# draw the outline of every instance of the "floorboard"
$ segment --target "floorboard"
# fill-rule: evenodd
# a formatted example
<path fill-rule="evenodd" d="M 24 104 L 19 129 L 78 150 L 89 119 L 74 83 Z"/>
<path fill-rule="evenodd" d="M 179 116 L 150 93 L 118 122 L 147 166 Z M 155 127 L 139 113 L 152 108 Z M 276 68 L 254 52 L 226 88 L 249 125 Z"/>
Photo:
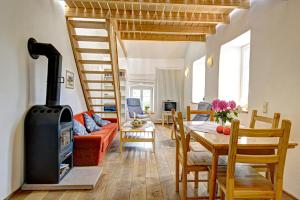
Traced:
<path fill-rule="evenodd" d="M 122 154 L 119 153 L 119 142 L 118 137 L 116 137 L 109 151 L 106 155 L 101 165 L 103 169 L 100 179 L 94 190 L 87 191 L 83 190 L 69 191 L 20 191 L 10 199 L 15 200 L 178 200 L 179 198 L 175 190 L 175 141 L 170 139 L 170 133 L 171 129 L 157 125 L 156 146 L 156 153 L 152 154 L 152 147 L 151 143 L 127 143 Z M 188 191 L 189 195 L 198 194 L 206 195 L 206 183 L 200 183 L 198 191 L 193 188 L 193 183 L 189 183 Z M 292 200 L 284 196 L 283 200 Z"/>

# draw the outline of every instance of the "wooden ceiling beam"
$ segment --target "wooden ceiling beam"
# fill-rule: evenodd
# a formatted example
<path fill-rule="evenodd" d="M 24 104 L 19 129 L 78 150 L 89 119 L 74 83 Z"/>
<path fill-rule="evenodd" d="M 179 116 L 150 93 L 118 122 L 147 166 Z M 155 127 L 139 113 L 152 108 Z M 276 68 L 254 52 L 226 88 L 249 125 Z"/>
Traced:
<path fill-rule="evenodd" d="M 137 24 L 131 23 L 118 23 L 118 31 L 123 32 L 138 32 L 156 33 L 175 34 L 187 35 L 204 34 L 214 34 L 216 31 L 215 25 L 211 26 L 205 25 L 201 26 L 197 26 L 177 25 L 171 25 L 163 24 L 165 25 L 147 24 L 143 24 L 135 23 Z"/>
<path fill-rule="evenodd" d="M 74 20 L 68 20 L 68 24 L 69 22 L 74 28 L 78 28 L 95 29 L 107 29 L 107 26 L 105 22 L 94 21 L 90 21 Z"/>
<path fill-rule="evenodd" d="M 158 34 L 139 33 L 135 33 L 121 32 L 121 39 L 124 40 L 142 40 L 161 41 L 186 41 L 205 42 L 206 40 L 206 36 L 204 35 L 176 35 Z"/>
<path fill-rule="evenodd" d="M 81 5 L 76 2 L 82 2 L 83 5 L 86 5 L 86 3 L 90 3 L 92 4 L 100 2 L 101 3 L 110 3 L 114 4 L 121 3 L 131 4 L 144 5 L 152 5 L 156 6 L 173 5 L 187 5 L 196 6 L 207 7 L 212 8 L 210 7 L 223 8 L 230 8 L 234 9 L 237 8 L 248 9 L 250 6 L 250 0 L 74 0 L 70 2 L 70 1 L 66 0 L 67 5 L 70 7 L 74 7 L 74 3 L 76 5 Z M 87 8 L 89 7 L 84 6 Z"/>
<path fill-rule="evenodd" d="M 153 22 L 153 21 L 176 22 L 191 23 L 202 24 L 210 24 L 229 23 L 229 18 L 228 14 L 210 13 L 196 13 L 174 12 L 169 12 L 139 11 L 117 10 L 109 9 L 111 10 L 99 9 L 92 9 L 70 8 L 66 8 L 65 13 L 66 17 L 88 18 L 109 19 L 114 19 L 120 21 L 140 21 L 138 22 L 145 21 L 149 21 Z"/>

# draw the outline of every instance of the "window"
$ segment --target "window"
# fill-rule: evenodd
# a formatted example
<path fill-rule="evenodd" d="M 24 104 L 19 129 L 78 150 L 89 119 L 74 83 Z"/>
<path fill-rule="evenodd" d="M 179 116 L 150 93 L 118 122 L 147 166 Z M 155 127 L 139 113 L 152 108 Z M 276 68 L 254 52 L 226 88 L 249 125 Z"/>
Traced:
<path fill-rule="evenodd" d="M 197 60 L 193 63 L 193 68 L 192 75 L 193 73 L 192 82 L 192 102 L 194 103 L 198 103 L 202 101 L 203 101 L 205 94 L 205 62 L 206 58 L 205 56 Z"/>
<path fill-rule="evenodd" d="M 248 105 L 249 84 L 249 72 L 250 54 L 250 44 L 246 44 L 248 45 L 243 46 L 241 50 L 242 55 L 242 60 L 241 79 L 241 91 L 240 100 L 240 104 L 243 108 L 247 109 Z"/>
<path fill-rule="evenodd" d="M 249 81 L 249 73 L 250 51 L 250 40 L 251 32 L 249 31 L 231 41 L 223 45 L 222 45 L 220 54 L 219 77 L 219 90 L 218 95 L 220 99 L 233 100 L 246 111 L 248 108 Z"/>
<path fill-rule="evenodd" d="M 142 109 L 144 109 L 146 105 L 147 106 L 150 106 L 150 110 L 153 111 L 153 89 L 152 87 L 142 86 L 131 87 L 131 94 L 130 94 L 132 98 L 137 98 L 141 99 Z"/>

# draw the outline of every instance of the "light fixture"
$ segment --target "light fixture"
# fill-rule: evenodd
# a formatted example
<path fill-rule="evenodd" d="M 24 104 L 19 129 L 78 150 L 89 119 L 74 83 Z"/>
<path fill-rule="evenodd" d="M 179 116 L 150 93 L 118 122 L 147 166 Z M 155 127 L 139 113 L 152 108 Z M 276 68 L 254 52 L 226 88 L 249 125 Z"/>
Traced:
<path fill-rule="evenodd" d="M 213 67 L 213 57 L 211 56 L 207 58 L 207 66 L 211 68 Z"/>

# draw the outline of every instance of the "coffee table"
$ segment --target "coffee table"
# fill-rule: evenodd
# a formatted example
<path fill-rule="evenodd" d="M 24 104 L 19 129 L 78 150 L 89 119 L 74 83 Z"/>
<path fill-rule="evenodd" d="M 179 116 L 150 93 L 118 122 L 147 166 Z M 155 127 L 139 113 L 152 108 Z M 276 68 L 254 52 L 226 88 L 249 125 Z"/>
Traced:
<path fill-rule="evenodd" d="M 123 143 L 128 142 L 152 142 L 153 151 L 155 154 L 155 126 L 153 122 L 149 121 L 146 122 L 143 126 L 139 127 L 133 127 L 130 122 L 131 121 L 128 121 L 121 126 L 120 135 L 120 151 L 122 154 L 122 149 Z"/>

